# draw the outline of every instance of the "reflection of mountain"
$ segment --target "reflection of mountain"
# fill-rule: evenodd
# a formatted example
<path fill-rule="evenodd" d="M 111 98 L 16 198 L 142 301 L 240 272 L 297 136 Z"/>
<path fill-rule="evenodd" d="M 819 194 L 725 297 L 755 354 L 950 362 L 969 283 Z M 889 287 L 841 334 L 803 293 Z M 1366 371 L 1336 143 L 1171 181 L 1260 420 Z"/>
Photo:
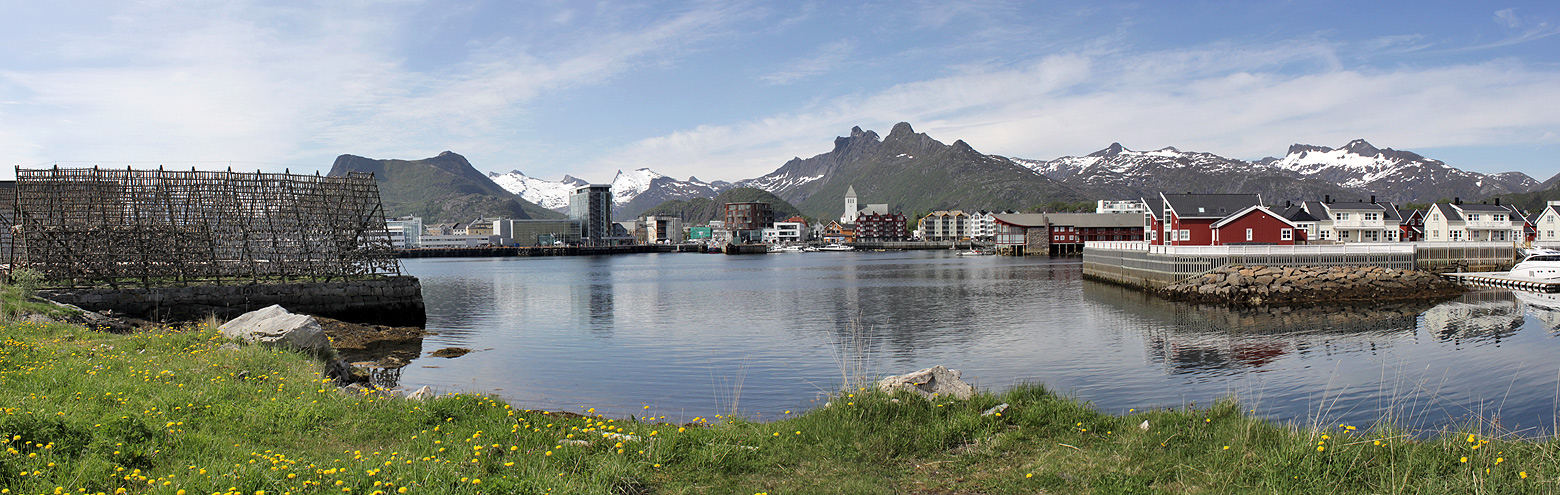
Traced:
<path fill-rule="evenodd" d="M 1470 292 L 1425 311 L 1423 315 L 1424 328 L 1440 341 L 1470 341 L 1499 340 L 1514 334 L 1523 324 L 1523 309 L 1511 292 L 1500 288 L 1480 291 Z"/>
<path fill-rule="evenodd" d="M 1429 308 L 1427 303 L 1399 303 L 1370 305 L 1276 306 L 1237 309 L 1219 305 L 1202 305 L 1171 302 L 1137 290 L 1085 280 L 1083 284 L 1084 299 L 1091 303 L 1106 306 L 1145 321 L 1145 344 L 1151 359 L 1164 363 L 1171 373 L 1205 373 L 1210 370 L 1264 369 L 1285 355 L 1296 352 L 1348 352 L 1373 348 L 1412 336 L 1415 331 L 1415 316 Z"/>
<path fill-rule="evenodd" d="M 1560 294 L 1552 293 L 1539 293 L 1513 290 L 1512 294 L 1520 301 L 1528 305 L 1528 313 L 1543 323 L 1553 331 L 1560 331 Z"/>

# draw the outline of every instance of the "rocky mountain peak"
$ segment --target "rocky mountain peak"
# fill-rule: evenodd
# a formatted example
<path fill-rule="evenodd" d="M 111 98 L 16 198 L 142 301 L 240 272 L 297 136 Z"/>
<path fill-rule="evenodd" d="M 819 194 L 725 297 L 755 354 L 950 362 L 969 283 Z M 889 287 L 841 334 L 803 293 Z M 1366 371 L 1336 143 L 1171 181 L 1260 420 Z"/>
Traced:
<path fill-rule="evenodd" d="M 1372 157 L 1378 155 L 1381 151 L 1363 139 L 1355 139 L 1346 144 L 1342 149 L 1361 156 Z"/>
<path fill-rule="evenodd" d="M 899 122 L 893 126 L 889 134 L 891 138 L 895 136 L 906 135 L 913 135 L 916 133 L 908 122 Z"/>
<path fill-rule="evenodd" d="M 1086 156 L 1095 157 L 1111 157 L 1116 156 L 1127 150 L 1118 142 L 1113 142 L 1111 145 L 1104 149 L 1089 154 Z"/>
<path fill-rule="evenodd" d="M 1286 155 L 1296 155 L 1314 151 L 1323 153 L 1332 151 L 1332 149 L 1324 146 L 1319 146 L 1304 144 L 1298 144 L 1298 143 L 1290 146 Z"/>

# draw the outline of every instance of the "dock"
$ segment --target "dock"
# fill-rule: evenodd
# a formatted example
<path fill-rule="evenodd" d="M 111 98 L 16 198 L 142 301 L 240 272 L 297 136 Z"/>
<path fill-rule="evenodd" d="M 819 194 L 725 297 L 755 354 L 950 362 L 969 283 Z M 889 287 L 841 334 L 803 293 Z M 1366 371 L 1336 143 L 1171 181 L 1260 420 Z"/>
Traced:
<path fill-rule="evenodd" d="M 1467 285 L 1513 289 L 1545 293 L 1560 293 L 1560 280 L 1546 280 L 1512 276 L 1506 272 L 1449 272 L 1441 274 L 1444 278 L 1463 285 Z"/>

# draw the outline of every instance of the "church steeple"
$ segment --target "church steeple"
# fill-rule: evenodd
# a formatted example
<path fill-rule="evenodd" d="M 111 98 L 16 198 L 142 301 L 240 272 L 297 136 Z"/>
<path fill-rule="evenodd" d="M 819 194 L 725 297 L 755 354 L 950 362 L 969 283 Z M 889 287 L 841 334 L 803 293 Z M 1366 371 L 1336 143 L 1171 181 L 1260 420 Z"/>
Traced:
<path fill-rule="evenodd" d="M 853 185 L 849 186 L 844 198 L 845 200 L 845 211 L 841 218 L 841 224 L 851 224 L 855 222 L 857 215 L 860 210 L 858 204 L 857 195 L 854 189 Z"/>

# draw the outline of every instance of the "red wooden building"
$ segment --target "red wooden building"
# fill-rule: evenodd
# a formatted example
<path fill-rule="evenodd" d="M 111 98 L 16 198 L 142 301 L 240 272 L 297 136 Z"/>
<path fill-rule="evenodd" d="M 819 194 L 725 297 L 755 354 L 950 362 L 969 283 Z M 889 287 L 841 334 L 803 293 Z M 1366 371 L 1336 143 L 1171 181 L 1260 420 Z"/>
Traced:
<path fill-rule="evenodd" d="M 1226 217 L 1212 224 L 1210 229 L 1212 245 L 1262 244 L 1273 245 L 1294 245 L 1306 241 L 1306 231 L 1297 224 L 1265 207 L 1260 205 L 1249 207 Z"/>
<path fill-rule="evenodd" d="M 1158 200 L 1144 200 L 1149 210 L 1145 215 L 1145 234 L 1151 243 L 1157 245 L 1214 245 L 1213 224 L 1234 214 L 1261 204 L 1260 196 L 1256 194 L 1175 194 L 1160 193 Z"/>

